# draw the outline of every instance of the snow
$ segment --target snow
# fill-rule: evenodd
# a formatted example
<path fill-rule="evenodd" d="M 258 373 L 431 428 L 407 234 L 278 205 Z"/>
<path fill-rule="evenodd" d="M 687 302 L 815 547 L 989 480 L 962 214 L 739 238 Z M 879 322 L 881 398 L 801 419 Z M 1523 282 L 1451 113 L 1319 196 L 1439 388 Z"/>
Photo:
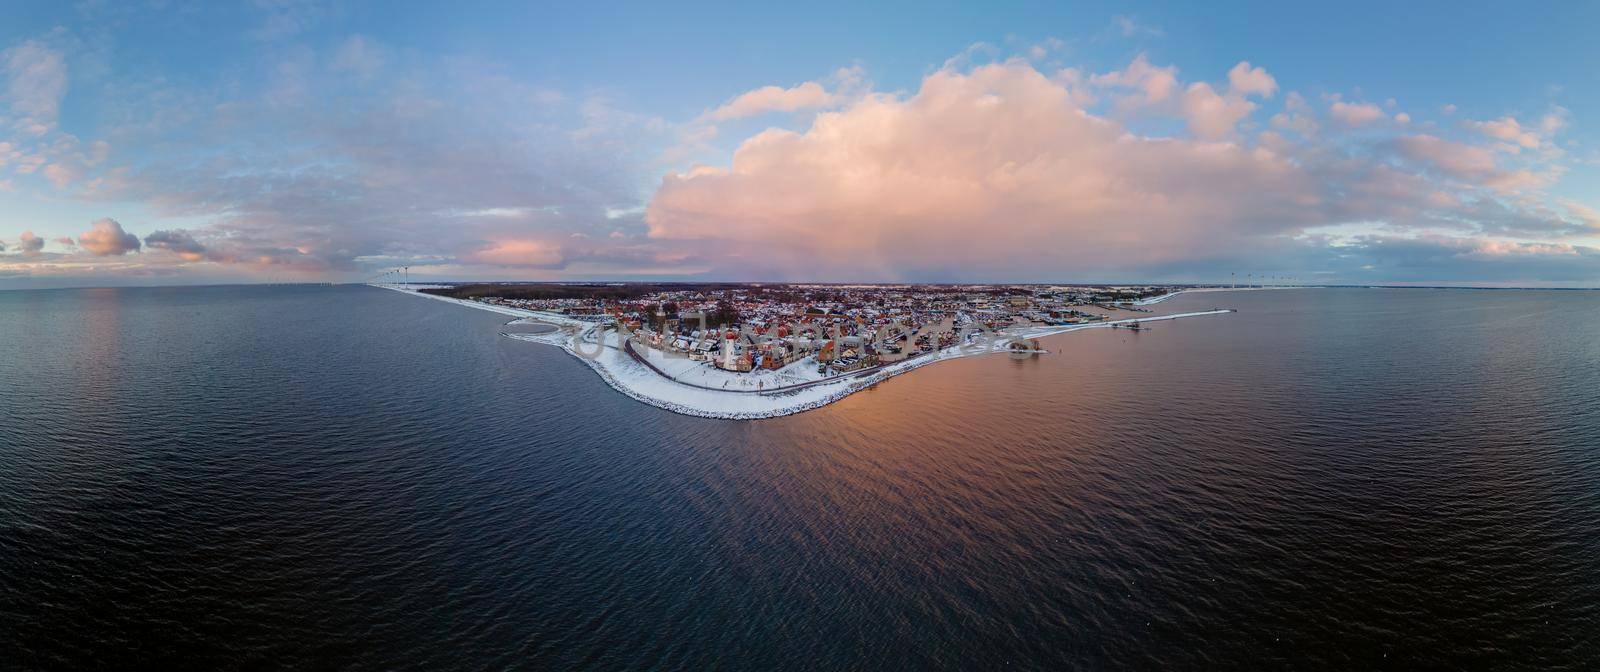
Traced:
<path fill-rule="evenodd" d="M 1224 314 L 1232 310 L 1217 310 L 1150 316 L 1082 324 L 1024 328 L 1000 333 L 992 342 L 952 347 L 865 372 L 828 378 L 816 372 L 815 360 L 807 357 L 778 371 L 733 373 L 685 358 L 669 357 L 658 351 L 635 344 L 634 349 L 672 380 L 652 370 L 625 352 L 615 331 L 602 331 L 597 324 L 560 315 L 419 293 L 409 286 L 373 285 L 379 287 L 515 317 L 510 323 L 548 323 L 560 328 L 547 333 L 502 333 L 507 338 L 557 346 L 585 362 L 611 387 L 638 401 L 686 415 L 730 419 L 756 419 L 788 415 L 824 406 L 857 391 L 928 364 L 962 357 L 1005 352 L 1009 338 L 1032 339 L 1080 330 L 1110 328 L 1114 325 Z M 762 389 L 796 385 L 809 382 L 805 387 L 772 391 Z"/>

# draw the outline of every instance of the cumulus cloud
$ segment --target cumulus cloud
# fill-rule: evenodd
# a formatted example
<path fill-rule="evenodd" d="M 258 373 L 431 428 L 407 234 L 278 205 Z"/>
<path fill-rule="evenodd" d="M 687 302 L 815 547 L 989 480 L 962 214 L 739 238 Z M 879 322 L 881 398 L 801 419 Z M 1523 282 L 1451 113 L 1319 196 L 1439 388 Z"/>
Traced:
<path fill-rule="evenodd" d="M 1351 222 L 1382 222 L 1401 237 L 1440 226 L 1486 233 L 1513 219 L 1522 231 L 1574 232 L 1570 215 L 1509 200 L 1498 214 L 1482 208 L 1519 174 L 1497 166 L 1492 151 L 1427 135 L 1401 137 L 1387 146 L 1400 163 L 1365 150 L 1308 141 L 1297 143 L 1267 133 L 1253 146 L 1233 136 L 1237 125 L 1255 106 L 1244 94 L 1260 96 L 1275 90 L 1246 63 L 1225 93 L 1201 81 L 1186 88 L 1175 113 L 1190 126 L 1190 136 L 1154 137 L 1131 134 L 1121 123 L 1085 108 L 1065 83 L 1018 61 L 961 70 L 945 69 L 929 75 L 912 95 L 867 97 L 838 112 L 821 114 L 803 133 L 771 128 L 744 141 L 727 167 L 702 167 L 664 177 L 645 215 L 652 240 L 693 242 L 742 273 L 762 276 L 903 279 L 1106 276 L 1119 270 L 1216 267 L 1264 255 L 1337 266 L 1333 251 L 1315 230 Z M 1143 97 L 1148 71 L 1137 62 L 1128 70 L 1101 76 L 1101 84 L 1130 88 Z M 1311 114 L 1302 98 L 1289 96 L 1293 114 Z"/>
<path fill-rule="evenodd" d="M 44 239 L 37 236 L 31 230 L 22 232 L 18 247 L 20 252 L 26 256 L 37 256 L 41 254 L 45 243 Z"/>
<path fill-rule="evenodd" d="M 1171 66 L 1159 67 L 1150 64 L 1144 54 L 1138 54 L 1124 70 L 1092 75 L 1089 82 L 1097 86 L 1126 90 L 1130 92 L 1119 99 L 1119 104 L 1125 107 L 1152 106 L 1168 101 L 1178 89 L 1177 69 Z"/>
<path fill-rule="evenodd" d="M 1310 104 L 1298 92 L 1290 92 L 1286 98 L 1283 111 L 1276 114 L 1271 118 L 1271 123 L 1274 127 L 1291 131 L 1308 138 L 1316 135 L 1320 130 L 1320 125 L 1316 117 L 1316 113 Z"/>
<path fill-rule="evenodd" d="M 1230 89 L 1243 95 L 1256 95 L 1269 98 L 1278 90 L 1276 80 L 1261 67 L 1252 67 L 1248 61 L 1241 61 L 1228 72 Z"/>
<path fill-rule="evenodd" d="M 141 245 L 138 237 L 124 231 L 120 223 L 110 218 L 103 218 L 92 222 L 90 230 L 78 236 L 78 245 L 91 254 L 98 256 L 119 256 L 139 250 Z"/>
<path fill-rule="evenodd" d="M 1239 94 L 1219 95 L 1208 83 L 1198 82 L 1193 84 L 1184 92 L 1180 107 L 1191 131 L 1202 138 L 1221 139 L 1233 134 L 1238 123 L 1252 113 L 1258 107 Z"/>
<path fill-rule="evenodd" d="M 1093 75 L 1088 79 L 1091 85 L 1123 92 L 1116 96 L 1116 110 L 1123 113 L 1138 112 L 1158 114 L 1175 108 L 1194 134 L 1211 139 L 1223 139 L 1233 134 L 1239 123 L 1251 115 L 1258 107 L 1249 97 L 1271 97 L 1277 90 L 1276 80 L 1263 68 L 1253 67 L 1246 61 L 1241 61 L 1228 72 L 1228 85 L 1221 92 L 1208 82 L 1195 82 L 1183 88 L 1173 66 L 1160 67 L 1152 65 L 1141 53 L 1123 70 Z"/>
<path fill-rule="evenodd" d="M 1232 226 L 1273 227 L 1299 219 L 1296 210 L 1316 195 L 1287 158 L 1237 146 L 1132 138 L 1117 124 L 1082 113 L 1067 90 L 1026 65 L 989 65 L 967 73 L 943 71 L 926 78 L 919 93 L 906 99 L 870 98 L 844 112 L 822 115 L 807 134 L 768 130 L 746 142 L 735 155 L 732 167 L 667 176 L 646 214 L 652 237 L 756 243 L 764 258 L 777 262 L 776 250 L 794 250 L 783 262 L 822 264 L 839 273 L 866 267 L 882 278 L 895 270 L 973 267 L 1006 258 L 1017 264 L 1067 263 L 1067 259 L 1167 261 L 1214 246 L 1218 234 Z M 1090 258 L 1070 252 L 1095 249 Z"/>
<path fill-rule="evenodd" d="M 107 140 L 57 131 L 0 142 L 0 162 L 23 186 L 101 202 L 136 203 L 156 230 L 141 242 L 110 219 L 46 252 L 31 232 L 8 253 L 0 270 L 78 267 L 85 273 L 175 273 L 209 280 L 291 272 L 357 279 L 374 268 L 405 264 L 458 278 L 663 277 L 926 280 L 1191 279 L 1206 269 L 1248 269 L 1267 261 L 1364 278 L 1368 264 L 1393 277 L 1442 278 L 1478 268 L 1488 277 L 1538 277 L 1537 264 L 1600 277 L 1587 237 L 1600 236 L 1600 218 L 1579 203 L 1549 200 L 1540 190 L 1560 176 L 1564 110 L 1440 126 L 1424 117 L 1412 124 L 1392 103 L 1368 122 L 1306 99 L 1248 60 L 1194 82 L 1140 54 L 1120 70 L 1095 74 L 1055 63 L 1059 49 L 1014 45 L 1035 60 L 1003 59 L 999 48 L 978 44 L 904 93 L 875 92 L 858 66 L 802 83 L 748 90 L 679 123 L 629 111 L 624 96 L 574 95 L 524 83 L 492 63 L 466 57 L 435 59 L 358 36 L 325 40 L 317 49 L 284 47 L 256 72 L 236 64 L 243 85 L 182 90 L 117 83 L 99 114 L 117 121 L 114 154 Z M 55 123 L 66 88 L 66 62 L 55 50 L 7 49 L 0 64 L 7 122 Z M 761 119 L 781 127 L 738 138 L 739 120 L 781 112 L 807 112 Z M 664 161 L 661 149 L 676 142 L 696 150 Z M 19 71 L 34 102 L 15 107 Z M 678 166 L 648 195 L 663 163 Z M 1363 133 L 1323 133 L 1323 122 L 1337 129 L 1363 127 Z M 1386 233 L 1352 237 L 1339 227 Z M 738 148 L 728 159 L 718 138 Z"/>

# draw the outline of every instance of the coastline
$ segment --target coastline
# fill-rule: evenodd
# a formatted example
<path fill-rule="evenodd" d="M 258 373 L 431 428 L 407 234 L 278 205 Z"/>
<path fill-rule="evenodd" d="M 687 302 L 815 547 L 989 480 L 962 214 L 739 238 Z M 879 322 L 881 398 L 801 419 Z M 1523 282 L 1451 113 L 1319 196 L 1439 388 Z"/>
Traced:
<path fill-rule="evenodd" d="M 745 386 L 723 390 L 679 381 L 636 359 L 636 355 L 609 343 L 597 343 L 598 324 L 553 313 L 514 308 L 421 293 L 422 286 L 369 285 L 514 317 L 508 324 L 536 322 L 554 325 L 558 328 L 544 333 L 501 333 L 506 338 L 556 346 L 585 363 L 612 388 L 637 401 L 680 414 L 707 418 L 748 420 L 785 416 L 819 408 L 896 376 L 936 362 L 1005 352 L 1005 345 L 955 346 L 872 370 L 766 392 L 748 387 L 749 377 L 744 374 L 728 374 L 723 387 L 736 381 Z M 1080 324 L 1002 330 L 1001 335 L 1029 340 L 1087 329 L 1107 329 L 1118 325 L 1227 314 L 1231 308 L 1139 317 Z M 1152 305 L 1186 292 L 1205 291 L 1258 291 L 1262 288 L 1183 290 L 1154 298 L 1136 305 Z M 666 359 L 656 351 L 646 348 L 642 356 L 649 360 Z"/>

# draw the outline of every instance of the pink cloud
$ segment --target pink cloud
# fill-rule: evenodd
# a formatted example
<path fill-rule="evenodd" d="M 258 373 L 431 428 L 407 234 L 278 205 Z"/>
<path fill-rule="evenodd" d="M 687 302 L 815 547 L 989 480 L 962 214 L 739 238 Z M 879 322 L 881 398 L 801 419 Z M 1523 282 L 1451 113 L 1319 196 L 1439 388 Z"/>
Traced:
<path fill-rule="evenodd" d="M 1270 98 L 1277 90 L 1276 80 L 1261 67 L 1252 67 L 1248 61 L 1241 61 L 1228 72 L 1230 90 L 1243 95 L 1256 95 Z"/>
<path fill-rule="evenodd" d="M 1341 101 L 1334 101 L 1330 107 L 1329 114 L 1336 121 L 1346 126 L 1354 127 L 1369 124 L 1385 118 L 1386 114 L 1379 106 L 1368 103 L 1348 103 Z"/>
<path fill-rule="evenodd" d="M 1471 248 L 1465 253 L 1477 256 L 1488 257 L 1571 255 L 1579 255 L 1580 248 L 1571 244 L 1549 243 L 1527 243 L 1490 239 L 1471 240 Z"/>
<path fill-rule="evenodd" d="M 1256 105 L 1237 94 L 1220 95 L 1208 84 L 1202 82 L 1193 84 L 1185 91 L 1180 104 L 1180 109 L 1191 131 L 1202 138 L 1221 139 L 1232 135 L 1238 123 L 1256 110 Z"/>
<path fill-rule="evenodd" d="M 1119 99 L 1119 104 L 1127 108 L 1154 105 L 1169 100 L 1178 89 L 1177 71 L 1176 67 L 1159 67 L 1151 65 L 1144 54 L 1140 54 L 1123 70 L 1090 76 L 1090 83 L 1096 86 L 1128 90 L 1134 92 Z"/>
<path fill-rule="evenodd" d="M 1481 179 L 1496 173 L 1497 169 L 1493 153 L 1483 148 L 1445 140 L 1428 134 L 1399 137 L 1393 143 L 1403 156 L 1441 171 L 1453 177 L 1472 180 Z"/>
<path fill-rule="evenodd" d="M 720 121 L 750 117 L 769 112 L 785 112 L 826 107 L 833 104 L 838 98 L 816 82 L 809 81 L 790 88 L 767 86 L 744 93 L 711 112 L 710 118 Z"/>
<path fill-rule="evenodd" d="M 1293 162 L 1268 150 L 1174 139 L 1142 139 L 1129 136 L 1120 125 L 1088 114 L 1074 104 L 1070 91 L 1028 66 L 1011 63 L 981 67 L 967 74 L 944 70 L 926 78 L 919 93 L 908 98 L 872 97 L 842 112 L 821 115 L 808 133 L 770 130 L 747 140 L 729 168 L 666 176 L 646 214 L 652 238 L 684 238 L 751 248 L 733 253 L 759 255 L 760 264 L 817 265 L 889 278 L 902 268 L 1004 263 L 1024 264 L 1166 262 L 1226 245 L 1240 230 L 1278 231 L 1303 218 L 1299 211 L 1319 198 Z"/>
<path fill-rule="evenodd" d="M 78 239 L 79 246 L 89 253 L 98 256 L 120 256 L 140 249 L 141 245 L 139 238 L 124 231 L 118 222 L 109 218 L 103 218 L 92 222 L 90 230 L 80 235 Z"/>
<path fill-rule="evenodd" d="M 534 267 L 553 267 L 561 265 L 565 259 L 559 246 L 536 240 L 526 239 L 508 239 L 493 242 L 483 247 L 458 256 L 464 262 L 505 266 Z"/>
<path fill-rule="evenodd" d="M 665 176 L 645 214 L 651 241 L 691 244 L 732 274 L 790 277 L 868 279 L 968 276 L 997 277 L 1026 272 L 1065 277 L 1193 264 L 1243 255 L 1282 254 L 1311 229 L 1348 223 L 1383 222 L 1399 232 L 1441 227 L 1480 231 L 1520 229 L 1558 238 L 1578 229 L 1571 214 L 1514 201 L 1492 212 L 1481 207 L 1484 198 L 1539 185 L 1545 173 L 1502 170 L 1490 150 L 1423 134 L 1389 140 L 1389 156 L 1355 152 L 1309 137 L 1295 142 L 1269 131 L 1250 144 L 1234 131 L 1257 105 L 1232 86 L 1223 94 L 1204 82 L 1189 85 L 1172 110 L 1191 130 L 1186 136 L 1156 137 L 1133 134 L 1119 122 L 1088 110 L 1069 79 L 1047 77 L 1025 62 L 1009 61 L 964 71 L 944 69 L 926 77 L 915 94 L 868 96 L 840 111 L 821 114 L 804 132 L 771 128 L 744 141 L 727 167 L 702 167 Z M 1291 94 L 1281 125 L 1315 131 L 1310 105 Z M 1239 68 L 1240 88 L 1259 96 L 1269 89 L 1242 74 L 1256 69 Z"/>
<path fill-rule="evenodd" d="M 1467 122 L 1467 127 L 1496 139 L 1521 147 L 1539 147 L 1539 134 L 1517 122 L 1517 118 L 1507 115 L 1490 122 Z"/>

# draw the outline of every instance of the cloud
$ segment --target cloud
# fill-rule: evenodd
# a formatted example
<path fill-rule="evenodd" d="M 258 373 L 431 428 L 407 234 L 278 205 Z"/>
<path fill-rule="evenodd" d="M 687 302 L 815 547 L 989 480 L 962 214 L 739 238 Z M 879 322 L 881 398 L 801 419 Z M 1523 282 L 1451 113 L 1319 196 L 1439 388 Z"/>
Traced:
<path fill-rule="evenodd" d="M 1185 92 L 1181 101 L 1180 108 L 1191 131 L 1202 138 L 1221 139 L 1232 135 L 1238 123 L 1252 113 L 1258 106 L 1237 94 L 1219 95 L 1209 84 L 1199 82 L 1191 85 Z"/>
<path fill-rule="evenodd" d="M 747 141 L 736 154 L 731 168 L 666 176 L 646 216 L 651 236 L 753 244 L 752 260 L 782 266 L 817 264 L 816 275 L 863 273 L 882 279 L 912 269 L 992 268 L 1003 258 L 1018 267 L 1086 261 L 1101 266 L 1120 260 L 1168 261 L 1213 245 L 1215 234 L 1234 225 L 1276 227 L 1294 219 L 1309 186 L 1286 158 L 1241 147 L 1131 138 L 1115 123 L 1082 114 L 1067 90 L 1026 65 L 1006 64 L 981 67 L 969 73 L 942 71 L 926 78 L 919 93 L 905 99 L 870 98 L 843 112 L 823 115 L 806 134 L 769 130 Z"/>
<path fill-rule="evenodd" d="M 1379 106 L 1368 103 L 1348 103 L 1336 100 L 1330 105 L 1329 116 L 1344 126 L 1353 127 L 1366 125 L 1377 121 L 1387 116 Z"/>
<path fill-rule="evenodd" d="M 1492 152 L 1483 148 L 1445 140 L 1431 135 L 1424 134 L 1395 138 L 1392 143 L 1399 153 L 1406 158 L 1437 170 L 1451 177 L 1468 180 L 1480 180 L 1495 174 L 1498 169 Z"/>
<path fill-rule="evenodd" d="M 1199 136 L 1211 139 L 1223 139 L 1233 134 L 1238 124 L 1253 113 L 1258 106 L 1246 99 L 1251 96 L 1271 97 L 1277 89 L 1276 81 L 1264 68 L 1252 67 L 1248 61 L 1240 61 L 1228 72 L 1229 84 L 1225 92 L 1220 92 L 1209 83 L 1196 82 L 1181 90 L 1175 66 L 1159 67 L 1150 64 L 1145 55 L 1140 54 L 1123 70 L 1094 75 L 1089 78 L 1091 85 L 1129 92 L 1116 98 L 1116 110 L 1121 113 L 1140 112 L 1157 114 L 1175 107 L 1192 132 Z"/>
<path fill-rule="evenodd" d="M 387 61 L 387 57 L 382 48 L 372 41 L 360 35 L 348 37 L 334 55 L 330 67 L 335 71 L 352 73 L 364 79 L 373 77 L 381 70 Z"/>
<path fill-rule="evenodd" d="M 522 239 L 496 241 L 480 248 L 458 256 L 463 262 L 505 266 L 548 268 L 559 267 L 564 264 L 565 258 L 558 246 L 536 240 Z"/>
<path fill-rule="evenodd" d="M 1465 126 L 1487 137 L 1504 143 L 1499 148 L 1515 153 L 1523 149 L 1533 149 L 1547 146 L 1556 134 L 1567 126 L 1569 113 L 1566 109 L 1558 107 L 1532 124 L 1526 124 L 1509 115 L 1487 121 L 1468 120 L 1464 122 Z"/>
<path fill-rule="evenodd" d="M 194 262 L 201 261 L 207 258 L 208 249 L 194 238 L 192 234 L 184 230 L 177 229 L 173 230 L 157 230 L 144 238 L 145 245 L 151 250 L 162 250 L 174 253 L 186 261 Z"/>
<path fill-rule="evenodd" d="M 299 273 L 320 277 L 358 277 L 374 266 L 407 263 L 463 270 L 482 260 L 484 272 L 521 268 L 627 273 L 640 254 L 635 242 L 604 239 L 611 229 L 641 230 L 640 171 L 665 131 L 660 119 L 632 113 L 599 96 L 570 97 L 502 75 L 495 65 L 472 60 L 433 59 L 412 62 L 405 52 L 382 50 L 363 37 L 361 44 L 385 55 L 380 76 L 352 85 L 363 64 L 350 49 L 297 62 L 296 104 L 286 106 L 274 85 L 243 93 L 228 89 L 178 96 L 162 88 L 150 96 L 117 96 L 117 104 L 140 108 L 133 123 L 120 129 L 115 157 L 140 157 L 138 165 L 103 165 L 75 179 L 79 197 L 142 204 L 154 221 L 182 219 L 184 228 L 161 227 L 144 241 L 151 252 L 124 262 L 198 281 L 248 279 L 251 273 Z M 81 272 L 130 273 L 126 268 L 91 255 L 139 250 L 138 239 L 93 232 L 82 237 Z M 595 234 L 593 245 L 556 247 L 544 253 L 490 247 L 485 241 L 552 240 L 580 232 Z M 88 166 L 100 156 L 111 157 L 108 145 L 85 141 L 74 166 Z M 34 265 L 36 274 L 60 272 L 64 265 Z M 275 64 L 266 64 L 263 76 L 280 71 Z"/>
<path fill-rule="evenodd" d="M 775 86 L 766 86 L 740 95 L 710 113 L 710 118 L 721 121 L 749 117 L 775 111 L 788 112 L 799 110 L 827 107 L 833 103 L 834 97 L 819 83 L 809 81 L 788 89 Z"/>
<path fill-rule="evenodd" d="M 1315 112 L 1311 105 L 1298 92 L 1290 92 L 1286 98 L 1283 111 L 1276 114 L 1270 120 L 1273 127 L 1295 132 L 1304 137 L 1309 138 L 1315 136 L 1320 130 L 1320 125 L 1317 120 Z"/>
<path fill-rule="evenodd" d="M 23 255 L 33 257 L 41 254 L 45 243 L 44 239 L 37 236 L 31 231 L 22 231 L 18 248 Z"/>
<path fill-rule="evenodd" d="M 0 64 L 7 78 L 5 98 L 9 101 L 11 110 L 33 124 L 43 127 L 54 126 L 68 86 L 67 65 L 61 53 L 39 42 L 30 40 L 0 52 Z"/>
<path fill-rule="evenodd" d="M 1496 120 L 1484 122 L 1476 121 L 1467 121 L 1467 125 L 1490 137 L 1529 148 L 1536 147 L 1540 144 L 1540 139 L 1537 133 L 1524 130 L 1515 118 L 1507 116 Z"/>
<path fill-rule="evenodd" d="M 1151 65 L 1144 54 L 1138 54 L 1125 69 L 1091 76 L 1089 81 L 1096 86 L 1133 91 L 1131 95 L 1126 95 L 1119 99 L 1119 104 L 1126 108 L 1155 105 L 1169 100 L 1178 89 L 1177 69 L 1171 66 L 1159 67 Z"/>
<path fill-rule="evenodd" d="M 1582 286 L 1600 276 L 1600 249 L 1588 246 L 1559 243 L 1528 243 L 1473 236 L 1421 235 L 1417 236 L 1371 235 L 1357 238 L 1339 247 L 1339 252 L 1361 262 L 1367 270 L 1347 269 L 1347 276 L 1358 277 L 1363 272 L 1374 278 L 1411 278 L 1451 284 L 1529 286 L 1543 285 Z"/>
<path fill-rule="evenodd" d="M 1150 36 L 1159 37 L 1164 35 L 1164 31 L 1159 27 L 1141 23 L 1135 16 L 1121 15 L 1113 15 L 1110 28 L 1112 32 L 1123 37 Z"/>
<path fill-rule="evenodd" d="M 1256 95 L 1268 98 L 1272 97 L 1278 88 L 1276 81 L 1264 68 L 1258 67 L 1252 68 L 1248 61 L 1241 61 L 1228 72 L 1230 90 L 1243 95 Z"/>
<path fill-rule="evenodd" d="M 58 162 L 46 165 L 41 172 L 45 178 L 58 188 L 64 188 L 82 178 L 83 170 L 71 164 Z"/>
<path fill-rule="evenodd" d="M 90 230 L 80 235 L 78 239 L 79 246 L 91 254 L 98 256 L 119 256 L 139 250 L 141 246 L 139 238 L 124 231 L 119 222 L 109 218 L 103 218 L 92 222 Z"/>
<path fill-rule="evenodd" d="M 1007 58 L 996 46 L 976 45 L 905 92 L 876 92 L 857 66 L 809 81 L 746 91 L 679 122 L 630 110 L 626 92 L 572 93 L 520 81 L 511 67 L 469 56 L 422 55 L 363 36 L 328 38 L 320 27 L 250 63 L 229 63 L 229 81 L 217 86 L 174 85 L 162 72 L 97 80 L 84 74 L 79 49 L 72 52 L 74 98 L 93 93 L 101 123 L 69 134 L 54 127 L 66 89 L 65 60 L 58 94 L 43 86 L 45 133 L 0 141 L 0 162 L 18 189 L 91 203 L 133 204 L 150 235 L 141 242 L 113 222 L 83 235 L 84 246 L 11 247 L 0 271 L 230 281 L 290 273 L 351 280 L 392 264 L 457 278 L 528 279 L 650 277 L 927 280 L 1194 279 L 1204 271 L 1278 263 L 1339 273 L 1459 274 L 1476 267 L 1506 278 L 1544 262 L 1580 274 L 1600 221 L 1584 206 L 1543 194 L 1565 168 L 1558 134 L 1574 120 L 1559 107 L 1542 117 L 1516 115 L 1519 130 L 1540 137 L 1537 151 L 1466 124 L 1409 124 L 1392 104 L 1361 133 L 1321 134 L 1321 123 L 1350 127 L 1323 103 L 1314 106 L 1249 60 L 1193 83 L 1139 55 L 1120 70 L 1095 75 L 1055 62 L 1062 54 L 1047 42 L 1042 59 Z M 332 18 L 288 3 L 282 36 Z M 0 85 L 13 86 L 12 48 L 0 62 Z M 5 88 L 7 131 L 23 117 Z M 761 116 L 765 131 L 732 137 L 757 124 L 729 123 Z M 664 160 L 662 150 L 676 142 L 694 150 Z M 1549 245 L 1545 248 L 1501 248 L 1484 242 Z M 1034 46 L 1018 41 L 1009 47 L 1035 57 Z"/>
<path fill-rule="evenodd" d="M 1401 136 L 1373 153 L 1370 147 L 1310 139 L 1294 143 L 1269 131 L 1253 145 L 1236 136 L 1237 125 L 1256 105 L 1234 88 L 1223 94 L 1204 82 L 1189 85 L 1173 114 L 1187 123 L 1190 133 L 1164 137 L 1132 134 L 1120 122 L 1085 108 L 1066 82 L 1046 76 L 1026 62 L 1011 61 L 963 70 L 944 69 L 927 76 L 914 94 L 868 96 L 839 111 L 819 115 L 806 131 L 769 129 L 743 141 L 727 167 L 701 167 L 664 176 L 644 217 L 651 240 L 687 242 L 704 251 L 732 277 L 886 280 L 1099 278 L 1191 273 L 1269 259 L 1355 271 L 1337 256 L 1359 252 L 1373 260 L 1382 250 L 1337 246 L 1317 232 L 1326 227 L 1375 222 L 1405 240 L 1444 227 L 1482 236 L 1516 230 L 1529 235 L 1567 236 L 1581 232 L 1572 209 L 1547 208 L 1502 196 L 1522 173 L 1497 166 L 1492 151 L 1427 135 Z M 1239 88 L 1261 96 L 1271 89 L 1250 73 Z M 1286 106 L 1296 114 L 1309 114 L 1309 106 L 1292 93 Z M 1115 85 L 1142 81 L 1118 76 Z"/>
<path fill-rule="evenodd" d="M 773 112 L 791 112 L 832 107 L 845 102 L 865 85 L 864 70 L 858 65 L 837 70 L 830 78 L 835 90 L 830 92 L 823 83 L 808 81 L 789 88 L 768 85 L 739 95 L 705 115 L 711 121 L 724 121 L 747 118 Z"/>
<path fill-rule="evenodd" d="M 261 24 L 249 33 L 258 40 L 271 41 L 287 39 L 308 31 L 329 20 L 343 14 L 343 7 L 338 3 L 331 3 L 318 0 L 254 0 L 251 4 L 264 13 Z"/>

